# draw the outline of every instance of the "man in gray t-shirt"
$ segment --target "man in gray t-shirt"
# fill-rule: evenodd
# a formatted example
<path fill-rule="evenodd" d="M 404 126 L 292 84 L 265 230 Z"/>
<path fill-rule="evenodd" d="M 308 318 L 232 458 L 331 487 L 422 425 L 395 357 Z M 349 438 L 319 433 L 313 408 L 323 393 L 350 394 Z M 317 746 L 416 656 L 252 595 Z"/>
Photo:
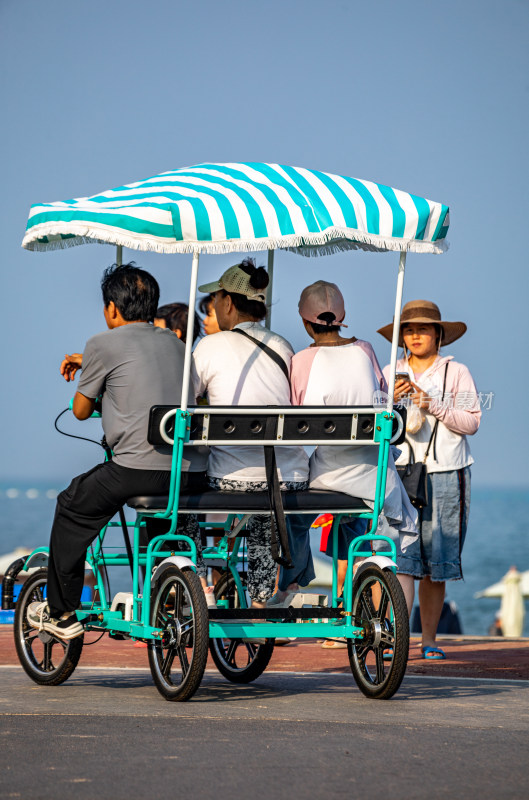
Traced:
<path fill-rule="evenodd" d="M 106 439 L 113 452 L 113 459 L 116 464 L 134 469 L 171 470 L 171 446 L 154 446 L 148 443 L 146 435 L 150 408 L 154 405 L 179 403 L 181 393 L 185 347 L 174 333 L 145 322 L 135 322 L 97 334 L 88 340 L 83 355 L 81 376 L 77 391 L 85 397 L 94 399 L 102 394 L 102 423 Z"/>
<path fill-rule="evenodd" d="M 87 419 L 93 413 L 97 398 L 102 394 L 102 425 L 114 458 L 73 479 L 68 488 L 59 494 L 51 535 L 46 601 L 32 603 L 28 608 L 28 623 L 64 639 L 73 638 L 84 633 L 75 613 L 80 601 L 84 578 L 84 565 L 87 548 L 127 499 L 135 495 L 165 495 L 169 490 L 172 448 L 151 446 L 147 440 L 149 409 L 154 405 L 179 403 L 182 389 L 184 348 L 175 333 L 151 325 L 159 302 L 159 288 L 155 279 L 147 272 L 131 265 L 106 269 L 102 282 L 104 314 L 109 330 L 92 337 L 87 343 L 84 353 L 66 356 L 61 366 L 61 373 L 67 381 L 73 380 L 77 371 L 82 368 L 82 374 L 73 403 L 73 413 L 79 419 Z M 204 483 L 204 463 L 183 461 L 182 490 L 200 491 Z"/>

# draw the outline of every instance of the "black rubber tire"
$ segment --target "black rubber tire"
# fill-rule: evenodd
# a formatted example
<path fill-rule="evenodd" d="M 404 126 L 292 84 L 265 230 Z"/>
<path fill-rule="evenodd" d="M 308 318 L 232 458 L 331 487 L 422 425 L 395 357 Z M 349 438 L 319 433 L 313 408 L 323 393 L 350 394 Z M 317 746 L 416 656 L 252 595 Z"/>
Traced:
<path fill-rule="evenodd" d="M 66 641 L 46 632 L 40 633 L 27 622 L 26 612 L 30 603 L 44 600 L 44 588 L 47 582 L 48 568 L 41 568 L 29 576 L 21 588 L 16 604 L 14 624 L 14 635 L 16 651 L 21 665 L 30 678 L 39 685 L 56 686 L 66 681 L 73 672 L 79 661 L 83 647 L 84 635 Z"/>
<path fill-rule="evenodd" d="M 409 623 L 406 603 L 402 588 L 396 576 L 389 570 L 383 570 L 375 565 L 371 565 L 360 572 L 353 585 L 353 599 L 352 608 L 355 625 L 360 619 L 365 628 L 366 633 L 363 639 L 348 639 L 348 652 L 351 669 L 355 680 L 361 692 L 369 698 L 382 699 L 390 699 L 399 688 L 406 670 L 409 648 Z M 370 591 L 377 583 L 380 587 L 380 599 L 376 609 Z M 384 660 L 384 652 L 393 647 L 393 657 L 389 660 Z M 368 658 L 372 661 L 374 656 L 375 665 L 367 664 Z M 392 622 L 387 618 L 388 612 L 392 612 Z"/>
<path fill-rule="evenodd" d="M 264 671 L 268 665 L 273 654 L 275 639 L 268 639 L 262 644 L 253 643 L 239 639 L 215 639 L 211 638 L 209 647 L 212 658 L 219 672 L 230 682 L 241 684 L 247 684 L 258 678 Z M 216 601 L 223 597 L 228 598 L 228 608 L 240 608 L 240 602 L 232 572 L 226 572 L 220 578 L 215 586 L 214 594 Z M 244 586 L 247 578 L 245 573 L 239 573 Z M 238 654 L 240 658 L 239 664 L 237 660 Z"/>
<path fill-rule="evenodd" d="M 199 688 L 207 662 L 209 630 L 208 610 L 204 592 L 197 575 L 190 569 L 181 570 L 175 566 L 169 566 L 159 577 L 151 590 L 151 626 L 166 629 L 166 638 L 149 643 L 148 658 L 153 680 L 159 692 L 166 700 L 181 702 L 189 700 Z M 184 631 L 179 633 L 175 622 L 184 627 Z"/>

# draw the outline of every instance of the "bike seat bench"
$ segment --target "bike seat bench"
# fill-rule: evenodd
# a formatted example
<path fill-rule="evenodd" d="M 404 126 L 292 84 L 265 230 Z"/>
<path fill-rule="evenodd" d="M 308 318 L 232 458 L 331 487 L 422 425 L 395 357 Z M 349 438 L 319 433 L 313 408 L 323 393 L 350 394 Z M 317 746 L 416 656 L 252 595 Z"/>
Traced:
<path fill-rule="evenodd" d="M 183 514 L 196 513 L 223 513 L 270 514 L 270 502 L 267 492 L 230 492 L 211 489 L 204 492 L 180 496 L 178 504 L 178 512 Z M 303 491 L 281 492 L 285 514 L 302 513 L 332 513 L 336 514 L 370 512 L 371 510 L 363 500 L 346 494 L 329 491 L 308 489 Z M 140 513 L 153 513 L 163 511 L 167 508 L 168 496 L 158 496 L 138 495 L 127 500 L 127 505 Z"/>

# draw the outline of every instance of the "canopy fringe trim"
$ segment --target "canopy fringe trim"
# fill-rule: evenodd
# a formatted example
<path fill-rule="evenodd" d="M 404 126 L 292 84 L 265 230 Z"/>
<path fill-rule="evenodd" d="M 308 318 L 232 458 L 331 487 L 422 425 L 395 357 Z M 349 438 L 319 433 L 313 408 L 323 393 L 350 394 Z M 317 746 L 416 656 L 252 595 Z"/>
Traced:
<path fill-rule="evenodd" d="M 26 249 L 34 251 L 52 251 L 89 243 L 97 243 L 122 246 L 131 249 L 170 254 L 199 252 L 207 254 L 222 254 L 234 252 L 247 252 L 276 249 L 283 249 L 308 257 L 330 255 L 334 253 L 355 249 L 383 252 L 388 251 L 401 251 L 421 253 L 441 254 L 449 248 L 445 239 L 434 242 L 398 239 L 360 232 L 353 229 L 332 228 L 322 232 L 300 235 L 294 235 L 245 240 L 178 242 L 168 242 L 130 233 L 106 228 L 102 226 L 91 234 L 86 225 L 79 225 L 79 233 L 75 231 L 76 226 L 70 222 L 61 232 L 61 224 L 46 223 L 41 226 L 36 226 L 26 233 L 22 245 Z M 50 236 L 50 241 L 43 242 L 37 240 Z M 61 239 L 61 233 L 68 234 L 69 238 Z"/>

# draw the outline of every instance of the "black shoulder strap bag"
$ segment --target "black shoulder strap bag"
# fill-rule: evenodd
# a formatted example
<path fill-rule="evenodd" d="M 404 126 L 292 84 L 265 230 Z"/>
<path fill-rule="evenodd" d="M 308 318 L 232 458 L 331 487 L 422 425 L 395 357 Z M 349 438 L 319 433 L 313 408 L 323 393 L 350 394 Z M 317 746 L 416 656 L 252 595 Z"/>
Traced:
<path fill-rule="evenodd" d="M 436 461 L 436 452 L 435 447 L 439 420 L 436 419 L 422 462 L 416 464 L 412 445 L 408 438 L 405 439 L 409 449 L 409 463 L 404 465 L 397 466 L 397 470 L 412 505 L 419 509 L 423 508 L 429 504 L 426 463 L 432 444 L 434 458 Z M 444 399 L 448 366 L 448 362 L 445 367 L 442 395 L 442 400 Z"/>
<path fill-rule="evenodd" d="M 234 328 L 233 331 L 242 335 L 258 346 L 262 350 L 280 367 L 287 380 L 290 381 L 289 370 L 283 358 L 275 351 L 263 342 L 258 340 L 251 336 L 244 330 L 240 328 Z"/>
<path fill-rule="evenodd" d="M 273 445 L 264 445 L 265 468 L 271 514 L 271 551 L 274 561 L 285 568 L 293 567 L 288 540 L 288 536 L 276 460 L 275 449 Z M 278 353 L 264 343 L 249 335 L 242 328 L 236 328 L 232 331 L 238 333 L 249 339 L 269 356 L 278 365 L 289 382 L 289 371 L 285 362 Z M 265 437 L 269 440 L 275 436 L 275 430 L 274 419 L 270 418 L 266 422 Z M 279 543 L 281 547 L 282 556 L 280 554 Z"/>

